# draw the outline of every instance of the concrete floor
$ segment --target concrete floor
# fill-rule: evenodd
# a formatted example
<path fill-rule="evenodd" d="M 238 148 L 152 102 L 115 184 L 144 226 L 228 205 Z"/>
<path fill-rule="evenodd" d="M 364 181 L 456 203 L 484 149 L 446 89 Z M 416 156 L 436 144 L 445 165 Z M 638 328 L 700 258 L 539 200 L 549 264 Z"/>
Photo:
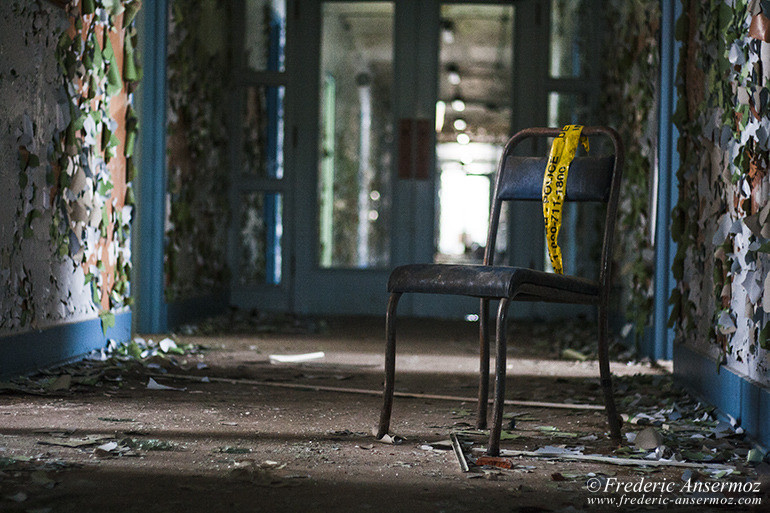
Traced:
<path fill-rule="evenodd" d="M 297 385 L 373 390 L 381 389 L 384 333 L 382 319 L 332 319 L 320 329 L 277 329 L 278 333 L 177 336 L 177 342 L 201 344 L 210 348 L 201 353 L 119 364 L 99 363 L 75 365 L 51 374 L 73 376 L 73 384 L 53 390 L 8 391 L 0 396 L 0 512 L 90 512 L 391 511 L 459 512 L 474 511 L 615 511 L 619 508 L 592 505 L 587 501 L 598 496 L 619 498 L 623 493 L 591 493 L 585 483 L 594 476 L 633 484 L 648 479 L 681 483 L 684 468 L 643 469 L 596 463 L 517 459 L 513 470 L 478 468 L 469 475 L 460 471 L 454 452 L 425 445 L 447 439 L 452 430 L 473 428 L 475 407 L 473 401 L 396 398 L 391 430 L 405 441 L 392 446 L 376 442 L 370 432 L 377 422 L 381 398 L 373 395 L 288 388 Z M 590 328 L 580 327 L 553 335 L 541 325 L 514 325 L 509 358 L 508 399 L 600 404 L 596 362 L 557 359 L 566 337 L 579 344 L 592 337 Z M 477 360 L 476 324 L 409 320 L 400 325 L 397 391 L 475 397 Z M 532 450 L 549 445 L 585 446 L 584 453 L 613 455 L 602 411 L 510 406 L 518 421 L 504 449 Z M 667 397 L 671 381 L 666 369 L 641 363 L 615 362 L 612 371 L 620 377 L 618 398 L 638 397 L 620 410 L 632 415 L 643 403 L 652 408 Z M 269 355 L 306 353 L 324 351 L 324 358 L 301 364 L 271 364 Z M 153 390 L 146 387 L 151 376 L 160 384 L 182 390 Z M 484 437 L 467 436 L 477 448 L 486 445 Z M 765 511 L 739 506 L 719 510 Z M 706 511 L 703 506 L 678 510 Z M 659 505 L 640 509 L 658 512 Z"/>

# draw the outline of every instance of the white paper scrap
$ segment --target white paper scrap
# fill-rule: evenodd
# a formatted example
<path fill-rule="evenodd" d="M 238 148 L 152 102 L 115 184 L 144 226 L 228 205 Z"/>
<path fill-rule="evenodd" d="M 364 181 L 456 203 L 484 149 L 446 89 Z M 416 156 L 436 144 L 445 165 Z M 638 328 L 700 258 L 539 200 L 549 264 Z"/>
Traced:
<path fill-rule="evenodd" d="M 270 355 L 269 359 L 271 363 L 299 363 L 319 359 L 325 356 L 324 352 L 319 351 L 319 352 L 289 355 Z"/>
<path fill-rule="evenodd" d="M 109 442 L 104 444 L 97 447 L 97 451 L 98 450 L 106 452 L 110 452 L 113 451 L 118 448 L 118 444 L 117 443 L 113 441 L 114 442 Z"/>
<path fill-rule="evenodd" d="M 187 388 L 177 388 L 164 385 L 157 383 L 153 378 L 149 378 L 148 384 L 147 385 L 147 389 L 152 390 L 164 390 L 181 391 L 185 391 Z"/>
<path fill-rule="evenodd" d="M 176 349 L 177 347 L 176 343 L 171 339 L 169 338 L 165 338 L 159 342 L 159 346 L 161 350 L 165 353 L 172 349 Z"/>

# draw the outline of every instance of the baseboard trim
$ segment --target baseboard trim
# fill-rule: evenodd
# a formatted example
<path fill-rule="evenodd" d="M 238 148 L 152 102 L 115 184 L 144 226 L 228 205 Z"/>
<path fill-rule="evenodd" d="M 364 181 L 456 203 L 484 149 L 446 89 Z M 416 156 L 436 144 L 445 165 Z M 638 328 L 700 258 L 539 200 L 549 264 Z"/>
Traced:
<path fill-rule="evenodd" d="M 691 391 L 694 395 L 717 408 L 721 413 L 730 415 L 739 421 L 741 426 L 753 440 L 766 450 L 770 447 L 770 389 L 752 380 L 725 367 L 720 367 L 718 374 L 716 361 L 709 357 L 680 343 L 674 343 L 674 379 L 676 383 Z"/>
<path fill-rule="evenodd" d="M 115 325 L 104 332 L 99 318 L 79 322 L 63 324 L 40 330 L 36 330 L 0 338 L 0 379 L 6 379 L 30 373 L 36 370 L 62 364 L 79 359 L 91 352 L 105 347 L 109 338 L 123 343 L 131 338 L 131 312 L 123 312 L 115 315 Z"/>

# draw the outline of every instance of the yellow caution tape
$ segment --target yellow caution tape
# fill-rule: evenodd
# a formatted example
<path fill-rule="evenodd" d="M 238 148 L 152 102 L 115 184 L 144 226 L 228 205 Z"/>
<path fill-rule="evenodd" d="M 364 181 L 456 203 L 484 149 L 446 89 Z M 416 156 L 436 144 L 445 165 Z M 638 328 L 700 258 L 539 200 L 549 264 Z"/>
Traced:
<path fill-rule="evenodd" d="M 566 193 L 566 183 L 569 168 L 580 142 L 588 152 L 589 146 L 587 137 L 582 135 L 582 125 L 566 125 L 554 140 L 550 152 L 543 182 L 542 194 L 546 239 L 550 260 L 555 273 L 563 274 L 562 253 L 557 241 L 562 222 L 563 205 Z"/>

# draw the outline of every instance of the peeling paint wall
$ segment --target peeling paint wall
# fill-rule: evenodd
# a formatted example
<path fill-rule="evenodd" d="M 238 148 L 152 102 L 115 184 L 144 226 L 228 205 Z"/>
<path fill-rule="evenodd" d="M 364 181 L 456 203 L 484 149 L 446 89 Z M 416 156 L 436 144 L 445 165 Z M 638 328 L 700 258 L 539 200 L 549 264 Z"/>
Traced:
<path fill-rule="evenodd" d="M 681 165 L 677 175 L 680 195 L 672 220 L 672 234 L 679 247 L 672 270 L 679 283 L 670 298 L 674 309 L 671 320 L 677 330 L 677 341 L 713 357 L 720 363 L 767 386 L 770 382 L 768 370 L 768 351 L 770 344 L 770 211 L 768 175 L 770 140 L 770 91 L 767 86 L 770 75 L 770 45 L 749 36 L 751 20 L 767 2 L 748 2 L 744 0 L 685 1 L 684 13 L 677 25 L 677 38 L 683 43 L 678 74 L 679 101 L 675 119 L 681 135 L 678 145 Z"/>
<path fill-rule="evenodd" d="M 140 74 L 133 51 L 134 28 L 123 30 L 123 23 L 130 25 L 140 5 L 137 0 L 71 2 L 67 11 L 46 2 L 19 0 L 0 3 L 0 113 L 0 190 L 4 191 L 0 209 L 0 274 L 5 285 L 0 292 L 0 335 L 8 334 L 101 316 L 104 325 L 110 326 L 115 312 L 128 307 L 130 260 L 129 240 L 131 155 L 137 127 L 131 110 L 131 91 Z"/>
<path fill-rule="evenodd" d="M 94 311 L 90 301 L 90 292 L 85 289 L 83 271 L 57 256 L 47 229 L 53 222 L 46 177 L 50 170 L 45 158 L 52 152 L 54 137 L 66 127 L 69 117 L 69 109 L 62 91 L 62 82 L 55 55 L 59 35 L 68 27 L 65 11 L 49 5 L 23 1 L 0 3 L 0 89 L 4 92 L 0 97 L 0 146 L 0 189 L 4 198 L 0 205 L 0 273 L 5 286 L 0 289 L 0 305 L 2 334 L 44 325 L 71 317 L 84 317 Z M 21 170 L 20 145 L 36 157 Z"/>
<path fill-rule="evenodd" d="M 231 74 L 227 27 L 230 23 L 231 4 L 212 0 L 171 0 L 170 5 L 168 43 L 168 178 L 166 216 L 166 246 L 165 250 L 166 300 L 173 301 L 202 295 L 228 288 L 229 272 L 227 266 L 227 231 L 230 220 L 228 197 L 229 174 L 227 118 Z"/>

